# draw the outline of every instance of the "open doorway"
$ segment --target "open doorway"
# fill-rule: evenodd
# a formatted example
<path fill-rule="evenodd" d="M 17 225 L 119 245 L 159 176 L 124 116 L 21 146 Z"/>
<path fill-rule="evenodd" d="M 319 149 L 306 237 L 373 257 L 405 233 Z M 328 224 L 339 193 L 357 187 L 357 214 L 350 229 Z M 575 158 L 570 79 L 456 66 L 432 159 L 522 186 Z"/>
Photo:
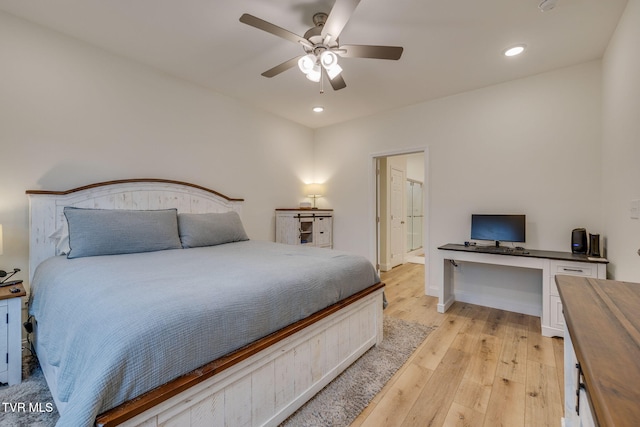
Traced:
<path fill-rule="evenodd" d="M 423 150 L 396 154 L 392 153 L 374 156 L 376 185 L 375 194 L 377 265 L 381 272 L 389 271 L 398 266 L 408 263 L 427 265 L 427 221 L 426 214 L 427 210 L 426 149 Z"/>

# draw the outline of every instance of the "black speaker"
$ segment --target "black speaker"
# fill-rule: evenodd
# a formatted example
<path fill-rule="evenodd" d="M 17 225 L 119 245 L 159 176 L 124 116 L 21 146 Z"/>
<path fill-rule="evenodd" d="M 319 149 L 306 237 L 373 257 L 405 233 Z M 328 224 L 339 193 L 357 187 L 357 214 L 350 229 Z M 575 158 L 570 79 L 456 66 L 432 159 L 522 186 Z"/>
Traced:
<path fill-rule="evenodd" d="M 598 234 L 591 234 L 590 232 L 589 236 L 590 240 L 590 248 L 589 255 L 593 257 L 601 257 L 600 248 L 600 235 Z"/>
<path fill-rule="evenodd" d="M 579 254 L 586 254 L 588 250 L 587 241 L 587 234 L 585 228 L 577 228 L 573 230 L 572 229 L 571 242 L 572 253 Z"/>

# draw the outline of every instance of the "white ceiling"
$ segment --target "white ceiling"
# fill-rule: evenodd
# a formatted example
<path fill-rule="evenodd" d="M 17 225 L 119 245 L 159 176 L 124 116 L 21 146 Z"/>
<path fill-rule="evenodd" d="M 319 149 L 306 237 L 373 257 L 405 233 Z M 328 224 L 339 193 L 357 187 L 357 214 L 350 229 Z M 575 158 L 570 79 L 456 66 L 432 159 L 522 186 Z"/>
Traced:
<path fill-rule="evenodd" d="M 347 87 L 337 92 L 325 83 L 325 93 L 320 95 L 320 84 L 311 82 L 295 67 L 273 78 L 261 77 L 262 72 L 304 52 L 301 46 L 238 22 L 242 13 L 249 13 L 300 35 L 313 26 L 311 19 L 314 13 L 331 11 L 333 0 L 0 0 L 0 10 L 42 25 L 135 60 L 312 128 L 316 128 L 380 112 L 600 58 L 628 0 L 558 0 L 557 8 L 545 13 L 539 12 L 537 0 L 362 0 L 340 36 L 341 44 L 403 45 L 404 53 L 399 61 L 350 58 L 340 59 Z M 504 48 L 523 42 L 528 48 L 521 57 L 508 58 L 501 55 Z M 311 107 L 320 104 L 325 107 L 325 113 L 312 113 Z"/>

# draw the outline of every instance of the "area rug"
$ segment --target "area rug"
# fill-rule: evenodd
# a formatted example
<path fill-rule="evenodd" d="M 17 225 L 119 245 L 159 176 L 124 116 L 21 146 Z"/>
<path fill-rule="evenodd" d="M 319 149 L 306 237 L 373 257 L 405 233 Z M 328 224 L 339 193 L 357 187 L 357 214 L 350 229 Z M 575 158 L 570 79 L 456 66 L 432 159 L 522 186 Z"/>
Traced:
<path fill-rule="evenodd" d="M 433 328 L 427 326 L 384 316 L 384 340 L 380 345 L 373 347 L 282 424 L 287 427 L 348 426 L 362 411 L 402 365 Z M 24 359 L 23 378 L 22 384 L 11 386 L 0 386 L 0 426 L 53 427 L 59 417 L 42 372 L 34 358 L 28 357 Z"/>
<path fill-rule="evenodd" d="M 0 426 L 23 427 L 49 427 L 54 426 L 59 417 L 52 397 L 41 369 L 33 356 L 23 358 L 23 380 L 21 384 L 10 386 L 5 385 L 0 387 Z"/>
<path fill-rule="evenodd" d="M 427 326 L 384 316 L 384 340 L 380 345 L 373 347 L 283 423 L 280 427 L 337 427 L 350 425 L 364 409 L 433 329 Z"/>

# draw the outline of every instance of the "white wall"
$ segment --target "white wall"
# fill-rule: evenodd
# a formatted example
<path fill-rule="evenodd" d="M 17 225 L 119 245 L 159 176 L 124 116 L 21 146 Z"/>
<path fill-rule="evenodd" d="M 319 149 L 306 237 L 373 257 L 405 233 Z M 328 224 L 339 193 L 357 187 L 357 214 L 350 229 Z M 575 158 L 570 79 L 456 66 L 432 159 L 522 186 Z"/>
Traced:
<path fill-rule="evenodd" d="M 425 178 L 429 196 L 428 229 L 430 246 L 425 253 L 434 261 L 438 256 L 437 247 L 448 242 L 462 242 L 469 239 L 471 213 L 525 213 L 527 217 L 527 248 L 569 251 L 571 229 L 584 226 L 591 232 L 603 232 L 600 207 L 601 101 L 601 65 L 598 60 L 588 63 L 445 98 L 318 130 L 316 134 L 316 176 L 328 183 L 327 198 L 322 200 L 335 209 L 334 247 L 370 256 L 371 204 L 371 154 L 428 146 L 428 165 Z M 443 266 L 432 261 L 428 273 L 431 290 L 440 285 L 434 282 Z"/>
<path fill-rule="evenodd" d="M 246 198 L 242 216 L 249 236 L 254 239 L 274 239 L 274 207 L 296 206 L 303 194 L 303 180 L 312 180 L 313 132 L 307 128 L 252 108 L 201 87 L 184 82 L 150 68 L 0 12 L 0 142 L 2 157 L 0 172 L 0 222 L 4 230 L 4 255 L 0 256 L 0 269 L 22 268 L 21 278 L 27 278 L 28 236 L 28 205 L 25 189 L 63 190 L 98 181 L 140 177 L 166 178 L 192 182 L 218 191 L 229 196 Z"/>
<path fill-rule="evenodd" d="M 603 203 L 608 252 L 607 256 L 611 262 L 607 272 L 617 280 L 640 282 L 640 258 L 637 252 L 640 248 L 640 220 L 630 218 L 630 200 L 640 200 L 640 50 L 637 45 L 640 40 L 640 0 L 629 0 L 626 9 L 610 42 L 603 60 L 603 179 L 602 183 Z"/>
<path fill-rule="evenodd" d="M 420 182 L 424 182 L 425 171 L 424 168 L 424 153 L 418 153 L 414 154 L 406 155 L 407 173 L 407 179 L 412 179 Z"/>

